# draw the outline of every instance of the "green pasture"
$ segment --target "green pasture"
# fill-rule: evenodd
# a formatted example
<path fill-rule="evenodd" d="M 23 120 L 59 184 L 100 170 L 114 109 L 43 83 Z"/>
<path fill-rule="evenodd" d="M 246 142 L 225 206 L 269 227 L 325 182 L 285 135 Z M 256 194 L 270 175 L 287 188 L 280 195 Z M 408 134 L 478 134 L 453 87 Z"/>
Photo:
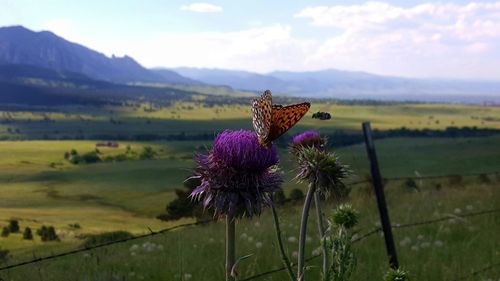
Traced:
<path fill-rule="evenodd" d="M 161 106 L 148 103 L 117 106 L 97 107 L 70 106 L 57 108 L 57 110 L 46 109 L 38 111 L 0 111 L 0 139 L 58 139 L 131 138 L 151 134 L 166 136 L 182 134 L 189 135 L 211 134 L 226 129 L 251 128 L 250 97 L 247 104 L 229 104 L 207 105 L 203 101 L 175 102 L 168 106 Z M 435 129 L 440 130 L 450 127 L 471 127 L 500 129 L 500 108 L 475 105 L 435 104 L 399 104 L 371 105 L 348 105 L 328 101 L 314 102 L 308 114 L 290 133 L 313 128 L 327 134 L 340 129 L 346 131 L 360 131 L 360 122 L 371 120 L 373 129 L 387 130 L 404 127 L 412 129 Z M 322 121 L 311 118 L 312 114 L 318 111 L 330 112 L 333 116 L 332 120 Z"/>
<path fill-rule="evenodd" d="M 103 156 L 124 153 L 127 145 L 137 153 L 146 145 L 151 145 L 158 154 L 156 159 L 79 165 L 74 165 L 63 159 L 64 152 L 75 149 L 80 153 L 94 151 L 96 141 L 5 141 L 0 143 L 0 189 L 0 220 L 6 223 L 9 218 L 19 218 L 22 227 L 29 226 L 35 229 L 43 225 L 53 225 L 64 234 L 60 243 L 48 243 L 25 241 L 15 238 L 0 238 L 0 247 L 10 249 L 15 259 L 25 258 L 27 252 L 40 254 L 77 246 L 85 234 L 119 230 L 126 230 L 136 234 L 147 233 L 149 228 L 159 229 L 177 222 L 167 223 L 158 220 L 154 217 L 163 212 L 167 203 L 175 197 L 173 190 L 182 187 L 183 180 L 190 175 L 194 164 L 193 157 L 196 152 L 204 152 L 212 143 L 197 141 L 142 143 L 138 142 L 119 142 L 119 148 L 99 148 Z M 377 152 L 383 176 L 387 178 L 479 173 L 500 172 L 500 151 L 498 147 L 500 136 L 476 138 L 395 138 L 376 141 Z M 351 167 L 353 174 L 348 181 L 357 181 L 365 178 L 369 170 L 364 144 L 342 147 L 336 151 L 342 161 Z M 286 193 L 296 187 L 304 190 L 305 186 L 294 181 L 295 166 L 285 150 L 280 150 L 282 170 L 285 174 L 284 188 Z M 464 185 L 475 184 L 475 177 L 464 177 Z M 79 223 L 83 228 L 74 230 L 68 224 Z M 447 185 L 447 179 L 443 179 L 443 185 Z M 399 182 L 389 183 L 400 186 Z"/>
<path fill-rule="evenodd" d="M 454 280 L 499 261 L 499 246 L 500 217 L 498 213 L 461 219 L 457 215 L 498 207 L 500 196 L 498 178 L 491 176 L 492 183 L 480 183 L 472 178 L 467 180 L 467 184 L 457 186 L 449 184 L 446 179 L 422 181 L 418 183 L 420 192 L 405 188 L 402 181 L 389 181 L 386 192 L 389 211 L 394 224 L 427 220 L 446 216 L 451 218 L 442 222 L 411 228 L 394 230 L 395 241 L 401 266 L 410 271 L 411 280 Z M 223 280 L 224 270 L 224 225 L 222 221 L 209 225 L 182 229 L 152 237 L 137 240 L 70 256 L 1 272 L 0 276 L 9 280 L 66 280 L 69 274 L 76 280 Z M 269 212 L 265 211 L 260 218 L 240 220 L 237 224 L 237 256 L 252 255 L 237 266 L 240 280 L 265 271 L 276 269 L 282 266 L 276 246 L 272 220 Z M 382 236 L 376 234 L 354 245 L 358 265 L 353 280 L 380 280 L 388 266 Z M 361 185 L 353 190 L 349 200 L 360 213 L 360 222 L 353 232 L 364 234 L 378 226 L 378 215 L 374 198 L 368 187 Z M 292 260 L 296 260 L 298 229 L 301 204 L 288 204 L 278 208 L 286 250 Z M 318 252 L 320 244 L 316 230 L 315 219 L 311 216 L 306 252 L 308 257 Z M 58 252 L 68 248 L 66 242 L 52 242 L 41 245 L 34 241 L 41 253 Z M 315 259 L 309 263 L 306 280 L 319 280 L 320 260 Z M 500 269 L 494 268 L 464 280 L 486 280 L 500 276 Z M 284 271 L 262 277 L 255 280 L 290 280 Z M 325 213 L 329 215 L 336 202 L 324 203 Z M 30 254 L 19 255 L 12 261 L 18 261 L 31 258 Z M 18 235 L 8 240 L 20 239 Z M 22 221 L 21 226 L 31 223 Z M 438 182 L 442 186 L 436 189 Z"/>

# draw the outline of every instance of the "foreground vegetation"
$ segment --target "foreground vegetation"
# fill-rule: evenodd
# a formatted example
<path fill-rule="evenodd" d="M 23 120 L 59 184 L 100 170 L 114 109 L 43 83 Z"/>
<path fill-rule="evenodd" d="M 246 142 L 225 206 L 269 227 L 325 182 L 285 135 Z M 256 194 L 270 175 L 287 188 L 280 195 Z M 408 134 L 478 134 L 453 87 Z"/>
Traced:
<path fill-rule="evenodd" d="M 9 107 L 0 112 L 0 177 L 0 227 L 7 226 L 12 218 L 19 222 L 20 232 L 0 238 L 0 263 L 4 265 L 79 247 L 92 235 L 114 232 L 91 242 L 140 234 L 195 220 L 191 218 L 165 222 L 155 219 L 175 197 L 175 189 L 182 188 L 184 179 L 192 173 L 194 153 L 205 152 L 216 132 L 226 129 L 250 128 L 249 95 L 245 94 L 227 104 L 219 97 L 193 96 L 180 102 L 160 103 L 161 99 L 149 102 L 141 99 L 97 106 L 83 105 L 31 108 Z M 493 133 L 483 137 L 437 138 L 394 137 L 375 141 L 382 174 L 385 178 L 416 177 L 413 183 L 403 180 L 388 180 L 386 189 L 391 217 L 398 224 L 498 207 L 500 199 L 498 174 L 486 174 L 500 171 L 500 136 Z M 224 230 L 222 224 L 216 223 L 201 227 L 184 229 L 146 239 L 2 272 L 0 277 L 6 280 L 66 280 L 69 273 L 77 280 L 222 280 Z M 358 141 L 343 143 L 336 137 L 339 131 L 349 134 L 359 134 L 361 121 L 371 120 L 373 128 L 385 131 L 399 128 L 445 130 L 449 127 L 470 127 L 500 129 L 500 107 L 399 103 L 366 104 L 324 101 L 313 104 L 311 111 L 289 135 L 310 128 L 332 136 L 329 140 L 342 160 L 355 172 L 348 181 L 353 182 L 367 179 L 369 171 L 364 144 Z M 432 225 L 409 229 L 398 229 L 395 233 L 401 264 L 412 273 L 413 280 L 442 280 L 453 279 L 499 260 L 499 215 L 492 214 L 468 219 L 455 219 Z M 238 256 L 254 254 L 237 266 L 241 279 L 262 271 L 282 267 L 275 247 L 270 214 L 266 211 L 260 219 L 240 221 L 238 226 Z M 378 236 L 372 236 L 354 246 L 360 261 L 353 280 L 373 280 L 374 276 L 382 276 L 387 269 L 383 240 Z M 365 233 L 376 226 L 378 219 L 374 198 L 367 184 L 354 185 L 349 200 L 360 212 L 361 220 L 356 232 Z M 279 207 L 288 254 L 295 260 L 300 206 L 291 202 Z M 287 196 L 296 188 L 304 190 L 305 186 L 293 182 L 295 171 L 287 152 L 282 145 L 280 166 L 285 174 L 284 190 Z M 60 241 L 44 242 L 36 232 L 44 226 L 53 226 Z M 309 254 L 317 253 L 318 238 L 311 232 L 307 248 Z M 324 122 L 310 117 L 316 111 L 330 112 L 333 118 Z M 313 280 L 318 279 L 319 260 L 313 260 L 308 275 Z M 119 138 L 118 147 L 96 146 L 99 141 Z M 283 272 L 265 277 L 260 280 L 287 280 Z M 493 270 L 477 277 L 485 279 L 498 276 L 500 272 Z M 32 229 L 33 240 L 23 239 L 25 227 Z M 426 180 L 417 177 L 455 175 L 451 177 Z M 339 202 L 328 202 L 325 207 L 330 210 Z M 10 251 L 2 260 L 2 250 Z"/>
<path fill-rule="evenodd" d="M 401 181 L 390 181 L 386 190 L 389 209 L 393 224 L 426 220 L 450 215 L 450 220 L 419 227 L 394 230 L 401 265 L 410 271 L 414 280 L 448 280 L 464 276 L 495 262 L 500 258 L 497 250 L 500 246 L 498 236 L 500 223 L 498 213 L 463 219 L 452 216 L 487 209 L 496 208 L 500 199 L 498 179 L 492 177 L 493 183 L 480 183 L 475 179 L 468 179 L 460 186 L 452 185 L 446 180 L 419 181 L 420 192 L 407 189 Z M 101 249 L 10 270 L 0 275 L 8 280 L 66 280 L 69 273 L 76 280 L 223 280 L 224 227 L 222 223 L 215 223 L 210 225 L 184 229 L 152 237 L 116 245 Z M 260 218 L 240 221 L 237 225 L 238 246 L 237 251 L 238 256 L 253 255 L 239 264 L 238 271 L 242 279 L 261 272 L 282 267 L 275 243 L 271 215 L 266 211 Z M 354 250 L 358 258 L 358 268 L 354 275 L 354 280 L 379 280 L 388 267 L 382 236 L 376 235 L 355 244 Z M 373 195 L 366 186 L 359 186 L 353 190 L 349 200 L 360 212 L 360 223 L 356 230 L 361 234 L 369 231 L 378 225 L 378 216 Z M 300 205 L 287 204 L 279 208 L 287 252 L 294 261 L 296 255 Z M 318 253 L 319 241 L 315 231 L 311 231 L 306 247 L 308 256 Z M 320 261 L 316 259 L 310 263 L 308 277 L 318 281 Z M 499 275 L 499 269 L 494 269 L 467 280 L 485 280 Z M 284 271 L 263 277 L 258 280 L 289 280 Z M 330 202 L 325 206 L 328 214 L 336 203 Z M 49 242 L 53 245 L 62 242 Z M 60 245 L 57 252 L 62 250 Z"/>

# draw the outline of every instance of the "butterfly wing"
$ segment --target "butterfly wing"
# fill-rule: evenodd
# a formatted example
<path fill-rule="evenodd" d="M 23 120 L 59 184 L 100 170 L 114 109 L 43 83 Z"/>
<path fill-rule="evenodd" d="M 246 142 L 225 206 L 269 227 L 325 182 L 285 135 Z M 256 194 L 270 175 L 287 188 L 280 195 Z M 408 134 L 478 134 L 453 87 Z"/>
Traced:
<path fill-rule="evenodd" d="M 275 140 L 286 132 L 296 124 L 308 111 L 310 107 L 310 103 L 306 102 L 287 106 L 275 105 L 272 106 L 272 117 L 271 126 L 269 134 L 265 140 L 266 143 L 269 143 Z"/>
<path fill-rule="evenodd" d="M 252 112 L 253 118 L 252 120 L 253 126 L 259 138 L 259 142 L 263 143 L 269 136 L 270 131 L 271 127 L 272 111 L 272 98 L 270 90 L 266 90 L 260 98 L 254 100 L 252 104 Z"/>

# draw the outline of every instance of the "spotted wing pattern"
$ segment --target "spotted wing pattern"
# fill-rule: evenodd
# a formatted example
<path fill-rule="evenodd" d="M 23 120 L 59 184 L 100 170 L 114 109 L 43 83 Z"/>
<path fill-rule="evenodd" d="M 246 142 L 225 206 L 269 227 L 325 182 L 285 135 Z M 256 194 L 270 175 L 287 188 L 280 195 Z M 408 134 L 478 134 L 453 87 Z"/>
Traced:
<path fill-rule="evenodd" d="M 296 124 L 308 111 L 310 107 L 310 103 L 306 102 L 287 106 L 275 105 L 272 106 L 272 115 L 271 126 L 270 131 L 268 136 L 264 142 L 266 143 L 270 143 L 278 138 L 286 132 Z"/>
<path fill-rule="evenodd" d="M 260 142 L 263 143 L 263 140 L 267 139 L 269 135 L 271 126 L 272 110 L 272 98 L 270 90 L 266 90 L 261 98 L 255 99 L 252 104 L 252 108 L 253 120 L 252 119 L 253 126 L 258 136 Z"/>

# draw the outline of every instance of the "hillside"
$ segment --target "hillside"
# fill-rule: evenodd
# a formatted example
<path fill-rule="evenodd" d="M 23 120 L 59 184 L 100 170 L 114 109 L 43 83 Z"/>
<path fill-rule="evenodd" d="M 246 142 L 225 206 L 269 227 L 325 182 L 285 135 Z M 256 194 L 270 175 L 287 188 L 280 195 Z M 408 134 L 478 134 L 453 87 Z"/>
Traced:
<path fill-rule="evenodd" d="M 15 64 L 30 65 L 48 69 L 59 72 L 70 72 L 82 74 L 94 79 L 120 83 L 135 82 L 139 81 L 144 82 L 187 83 L 191 81 L 173 72 L 155 73 L 143 67 L 132 58 L 128 56 L 120 57 L 113 56 L 109 58 L 103 54 L 78 44 L 70 42 L 48 31 L 35 32 L 21 26 L 12 26 L 0 28 L 0 63 L 5 64 Z"/>

